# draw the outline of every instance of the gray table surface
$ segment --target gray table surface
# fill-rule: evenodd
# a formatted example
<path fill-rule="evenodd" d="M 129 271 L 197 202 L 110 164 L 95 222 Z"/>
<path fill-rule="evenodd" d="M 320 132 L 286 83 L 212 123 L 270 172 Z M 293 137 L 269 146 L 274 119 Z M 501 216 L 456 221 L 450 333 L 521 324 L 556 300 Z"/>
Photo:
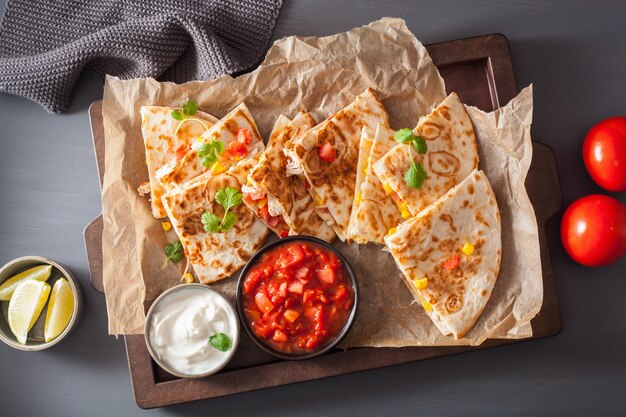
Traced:
<path fill-rule="evenodd" d="M 275 416 L 454 415 L 540 415 L 597 416 L 626 415 L 626 267 L 626 259 L 606 268 L 590 269 L 574 264 L 563 251 L 558 236 L 559 213 L 547 227 L 565 327 L 557 337 L 476 352 L 156 410 L 149 415 L 270 415 Z M 86 300 L 83 320 L 73 335 L 51 351 L 25 354 L 0 344 L 0 416 L 130 416 L 146 414 L 134 404 L 123 341 L 108 336 L 104 298 L 90 287 L 82 233 L 84 226 L 100 213 L 100 196 L 87 114 L 88 104 L 102 97 L 102 82 L 94 75 L 86 72 L 77 84 L 71 109 L 63 115 L 50 115 L 32 101 L 0 93 L 0 264 L 28 253 L 55 258 L 75 272 L 84 287 Z M 387 16 L 402 16 L 419 39 L 426 43 L 497 32 L 505 34 L 510 40 L 519 86 L 535 83 L 534 138 L 552 146 L 556 152 L 566 204 L 588 193 L 604 192 L 588 177 L 581 159 L 581 144 L 587 130 L 596 122 L 611 115 L 626 114 L 626 3 L 615 1 L 414 1 L 329 1 L 286 1 L 277 24 L 274 39 L 289 35 L 329 35 Z M 626 203 L 626 194 L 613 195 Z"/>

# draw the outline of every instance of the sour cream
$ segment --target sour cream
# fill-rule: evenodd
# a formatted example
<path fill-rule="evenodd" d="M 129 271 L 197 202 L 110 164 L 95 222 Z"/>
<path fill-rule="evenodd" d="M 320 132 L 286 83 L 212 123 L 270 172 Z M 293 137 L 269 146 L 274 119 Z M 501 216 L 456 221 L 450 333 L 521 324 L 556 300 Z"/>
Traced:
<path fill-rule="evenodd" d="M 239 327 L 236 313 L 230 303 L 220 294 L 201 284 L 187 284 L 175 288 L 162 295 L 154 304 L 148 314 L 146 326 L 146 336 L 152 355 L 157 362 L 162 362 L 166 370 L 173 371 L 181 376 L 195 377 L 208 375 L 222 368 L 231 358 L 236 348 L 239 337 Z M 209 337 L 223 332 L 232 342 L 232 346 L 225 352 L 220 351 L 209 343 Z"/>

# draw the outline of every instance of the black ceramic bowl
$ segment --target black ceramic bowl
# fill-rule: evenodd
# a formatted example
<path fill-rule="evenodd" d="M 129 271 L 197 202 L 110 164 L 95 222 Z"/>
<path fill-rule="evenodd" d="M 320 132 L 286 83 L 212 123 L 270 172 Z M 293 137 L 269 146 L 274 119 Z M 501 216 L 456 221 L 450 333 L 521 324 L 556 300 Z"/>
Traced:
<path fill-rule="evenodd" d="M 236 304 L 239 317 L 242 326 L 245 331 L 255 343 L 258 346 L 265 351 L 279 358 L 287 360 L 299 360 L 312 358 L 323 354 L 331 350 L 344 338 L 351 328 L 355 320 L 359 301 L 357 281 L 353 272 L 346 258 L 332 246 L 324 241 L 311 236 L 298 235 L 296 236 L 291 236 L 269 243 L 258 251 L 247 263 L 243 269 L 239 278 L 236 295 Z M 243 300 L 242 287 L 244 280 L 252 266 L 267 252 L 275 248 L 293 241 L 310 242 L 319 245 L 333 252 L 338 256 L 342 263 L 344 271 L 353 288 L 354 298 L 353 306 L 347 319 L 343 327 L 333 340 L 316 350 L 297 353 L 284 352 L 276 349 L 260 340 L 251 329 L 244 311 L 243 310 Z"/>

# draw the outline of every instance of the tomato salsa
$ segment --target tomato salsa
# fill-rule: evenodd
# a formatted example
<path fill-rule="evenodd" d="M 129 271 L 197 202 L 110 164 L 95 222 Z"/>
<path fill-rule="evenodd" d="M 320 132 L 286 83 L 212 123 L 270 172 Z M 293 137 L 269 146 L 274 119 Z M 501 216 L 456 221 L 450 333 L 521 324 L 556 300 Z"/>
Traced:
<path fill-rule="evenodd" d="M 242 287 L 242 303 L 247 322 L 254 333 L 260 340 L 277 350 L 288 353 L 311 352 L 323 347 L 333 340 L 343 328 L 350 314 L 354 301 L 354 290 L 339 258 L 336 254 L 320 245 L 311 242 L 293 241 L 281 245 L 268 251 L 254 264 L 245 277 Z"/>

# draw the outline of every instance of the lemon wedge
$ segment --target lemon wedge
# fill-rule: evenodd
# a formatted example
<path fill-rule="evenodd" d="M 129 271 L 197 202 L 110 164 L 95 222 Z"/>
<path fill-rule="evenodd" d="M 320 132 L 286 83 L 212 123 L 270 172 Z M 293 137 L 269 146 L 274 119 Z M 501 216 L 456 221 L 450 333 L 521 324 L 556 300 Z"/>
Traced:
<path fill-rule="evenodd" d="M 51 289 L 50 285 L 45 282 L 34 280 L 27 280 L 16 287 L 10 300 L 8 310 L 8 322 L 11 330 L 19 343 L 24 344 L 26 343 L 28 332 L 36 322 L 44 307 L 48 298 Z"/>
<path fill-rule="evenodd" d="M 60 278 L 53 286 L 46 316 L 44 334 L 45 338 L 45 342 L 49 342 L 59 336 L 67 326 L 72 316 L 74 308 L 74 298 L 70 283 L 64 278 Z"/>
<path fill-rule="evenodd" d="M 17 287 L 23 282 L 30 280 L 45 281 L 50 277 L 52 269 L 52 265 L 40 265 L 26 270 L 4 281 L 0 286 L 0 301 L 8 301 Z"/>

